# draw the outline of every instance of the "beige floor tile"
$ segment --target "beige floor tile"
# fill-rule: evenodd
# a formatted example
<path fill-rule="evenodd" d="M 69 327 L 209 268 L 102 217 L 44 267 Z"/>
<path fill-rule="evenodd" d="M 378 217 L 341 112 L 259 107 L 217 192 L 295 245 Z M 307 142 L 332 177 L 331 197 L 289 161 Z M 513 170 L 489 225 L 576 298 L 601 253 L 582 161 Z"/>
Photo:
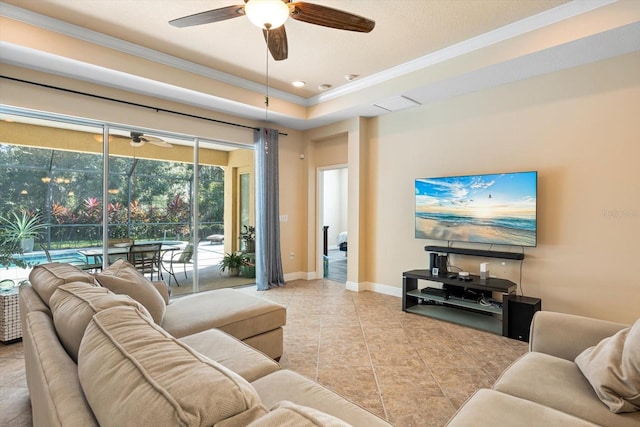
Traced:
<path fill-rule="evenodd" d="M 438 383 L 432 374 L 430 369 L 423 364 L 409 366 L 375 366 L 375 372 L 381 394 L 388 399 L 401 399 L 407 396 L 430 396 L 445 397 Z"/>
<path fill-rule="evenodd" d="M 349 366 L 337 364 L 319 366 L 318 373 L 318 381 L 324 385 L 341 394 L 343 393 L 350 396 L 354 396 L 358 395 L 362 396 L 377 395 L 378 389 L 372 366 Z"/>
<path fill-rule="evenodd" d="M 396 427 L 435 427 L 444 426 L 446 423 L 455 412 L 455 410 L 448 399 L 444 397 L 427 396 L 420 394 L 410 395 L 403 399 L 395 399 L 391 401 L 383 397 L 383 401 L 388 414 L 388 421 Z"/>
<path fill-rule="evenodd" d="M 445 369 L 459 367 L 463 367 L 481 369 L 487 364 L 484 361 L 475 359 L 467 353 L 464 347 L 455 342 L 442 343 L 433 342 L 428 345 L 424 345 L 416 349 L 418 353 L 426 365 L 434 369 Z"/>
<path fill-rule="evenodd" d="M 28 391 L 26 387 L 7 387 L 3 384 L 0 388 L 0 426 L 23 427 L 28 427 L 32 426 L 31 406 Z"/>
<path fill-rule="evenodd" d="M 494 380 L 491 376 L 482 369 L 461 367 L 452 367 L 447 369 L 432 369 L 433 375 L 438 382 L 444 394 L 451 399 L 453 403 L 457 402 L 456 408 L 470 396 L 479 388 L 489 388 L 493 384 Z"/>

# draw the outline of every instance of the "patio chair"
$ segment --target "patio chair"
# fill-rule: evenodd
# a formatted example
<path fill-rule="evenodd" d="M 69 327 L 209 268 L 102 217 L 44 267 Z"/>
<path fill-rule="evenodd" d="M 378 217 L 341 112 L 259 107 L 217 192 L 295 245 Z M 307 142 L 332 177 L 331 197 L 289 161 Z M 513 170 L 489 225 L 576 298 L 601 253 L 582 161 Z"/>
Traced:
<path fill-rule="evenodd" d="M 114 238 L 107 240 L 107 245 L 109 248 L 120 247 L 132 247 L 135 243 L 134 239 L 128 238 Z M 126 252 L 121 254 L 110 254 L 108 257 L 109 264 L 112 264 L 119 259 L 123 259 L 128 260 Z"/>
<path fill-rule="evenodd" d="M 98 270 L 102 268 L 102 264 L 100 263 L 90 264 L 78 258 L 73 256 L 69 257 L 57 258 L 54 262 L 48 249 L 44 245 L 40 245 L 40 247 L 44 252 L 48 263 L 55 262 L 67 263 L 79 268 L 83 270 Z"/>
<path fill-rule="evenodd" d="M 193 243 L 188 243 L 182 251 L 178 251 L 172 254 L 169 263 L 169 269 L 168 271 L 170 275 L 169 280 L 169 287 L 171 284 L 171 277 L 173 277 L 176 282 L 177 286 L 180 286 L 174 270 L 174 264 L 183 264 L 183 271 L 186 279 L 188 278 L 186 269 L 186 265 L 193 263 L 194 248 L 196 248 L 199 243 L 200 239 L 198 238 L 195 242 L 195 247 Z"/>
<path fill-rule="evenodd" d="M 147 244 L 134 244 L 129 248 L 128 257 L 128 262 L 132 264 L 135 268 L 143 274 L 150 274 L 150 278 L 152 281 L 155 272 L 158 280 L 162 278 L 162 274 L 160 269 L 161 263 L 161 251 L 162 243 L 149 243 Z"/>

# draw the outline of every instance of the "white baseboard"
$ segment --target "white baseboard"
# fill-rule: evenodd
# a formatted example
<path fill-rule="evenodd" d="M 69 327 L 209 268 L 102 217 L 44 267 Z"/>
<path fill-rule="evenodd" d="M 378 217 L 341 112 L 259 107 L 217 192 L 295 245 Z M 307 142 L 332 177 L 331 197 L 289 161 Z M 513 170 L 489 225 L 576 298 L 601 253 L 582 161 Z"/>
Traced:
<path fill-rule="evenodd" d="M 362 283 L 350 282 L 348 281 L 346 284 L 346 289 L 357 292 L 365 291 L 369 291 L 383 294 L 398 297 L 402 297 L 402 289 L 393 286 L 375 283 L 369 282 L 360 282 Z"/>
<path fill-rule="evenodd" d="M 284 276 L 285 282 L 289 281 L 300 280 L 314 280 L 310 278 L 309 277 L 309 273 L 301 272 L 293 272 L 295 273 L 290 273 L 284 274 Z"/>
<path fill-rule="evenodd" d="M 402 289 L 394 286 L 369 282 L 359 282 L 361 283 L 347 281 L 344 287 L 348 290 L 356 292 L 369 291 L 392 296 L 400 298 L 402 295 Z M 309 281 L 318 279 L 322 279 L 322 275 L 318 278 L 316 272 L 295 272 L 293 273 L 288 273 L 284 275 L 285 281 L 301 280 L 305 280 Z"/>

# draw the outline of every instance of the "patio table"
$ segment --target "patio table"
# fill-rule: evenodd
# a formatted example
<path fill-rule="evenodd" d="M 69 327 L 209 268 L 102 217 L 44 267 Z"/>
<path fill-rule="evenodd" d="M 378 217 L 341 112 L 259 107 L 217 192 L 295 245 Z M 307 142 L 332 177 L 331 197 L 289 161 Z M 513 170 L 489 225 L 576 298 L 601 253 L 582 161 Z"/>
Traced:
<path fill-rule="evenodd" d="M 93 249 L 79 250 L 78 253 L 86 257 L 87 264 L 94 264 L 101 263 L 104 252 L 102 248 L 96 248 L 98 249 Z M 112 247 L 108 248 L 107 253 L 109 255 L 115 255 L 128 254 L 129 250 L 129 245 L 124 247 Z"/>
<path fill-rule="evenodd" d="M 176 245 L 168 245 L 166 246 L 162 245 L 161 249 L 160 264 L 161 270 L 159 268 L 160 278 L 164 280 L 163 270 L 170 275 L 169 280 L 170 282 L 172 276 L 176 279 L 172 269 L 172 257 L 171 257 L 169 269 L 164 265 L 163 260 L 164 255 L 168 252 L 174 252 L 181 249 L 181 247 Z M 78 253 L 86 257 L 87 264 L 97 264 L 102 262 L 102 258 L 104 254 L 103 248 L 96 248 L 92 249 L 79 250 Z M 130 248 L 129 244 L 126 246 L 117 246 L 107 248 L 107 256 L 116 255 L 128 255 Z M 162 243 L 160 242 L 143 242 L 146 243 Z"/>

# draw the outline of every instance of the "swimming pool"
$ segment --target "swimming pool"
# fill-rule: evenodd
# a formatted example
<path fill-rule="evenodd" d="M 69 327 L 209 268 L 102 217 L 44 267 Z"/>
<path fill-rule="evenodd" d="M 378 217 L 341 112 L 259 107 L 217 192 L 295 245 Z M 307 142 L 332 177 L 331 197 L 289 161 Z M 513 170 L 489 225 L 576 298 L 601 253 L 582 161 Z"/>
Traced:
<path fill-rule="evenodd" d="M 84 257 L 78 253 L 78 249 L 67 249 L 63 250 L 55 250 L 50 252 L 52 262 L 65 262 L 74 261 L 84 262 Z M 44 251 L 36 251 L 16 256 L 16 258 L 24 260 L 28 265 L 32 266 L 47 263 L 48 261 Z M 15 265 L 11 265 L 10 267 L 15 267 Z"/>
<path fill-rule="evenodd" d="M 79 248 L 75 249 L 50 250 L 50 255 L 53 262 L 73 262 L 82 263 L 86 262 L 86 258 L 81 254 L 78 253 L 79 250 L 87 249 L 89 248 Z M 16 258 L 24 260 L 29 266 L 33 266 L 47 263 L 48 261 L 44 252 L 45 251 L 36 251 L 16 256 Z M 135 243 L 161 243 L 167 246 L 177 246 L 181 247 L 186 244 L 186 242 L 173 240 L 168 240 L 162 241 L 157 240 L 153 241 L 141 241 Z M 16 267 L 13 263 L 9 268 Z M 99 250 L 99 247 L 94 248 Z"/>

